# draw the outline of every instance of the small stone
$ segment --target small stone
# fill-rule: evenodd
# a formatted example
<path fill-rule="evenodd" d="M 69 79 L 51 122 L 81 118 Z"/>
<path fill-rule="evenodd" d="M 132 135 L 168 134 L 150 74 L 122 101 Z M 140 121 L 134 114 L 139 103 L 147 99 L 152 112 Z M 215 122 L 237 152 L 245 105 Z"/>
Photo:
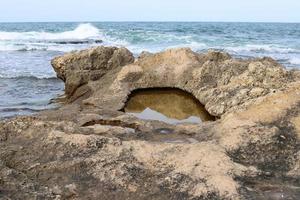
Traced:
<path fill-rule="evenodd" d="M 52 193 L 55 195 L 61 195 L 62 194 L 62 190 L 57 186 L 56 186 L 52 188 Z"/>
<path fill-rule="evenodd" d="M 77 188 L 75 184 L 74 183 L 72 184 L 66 185 L 65 187 L 68 191 L 69 195 L 76 195 L 77 193 Z"/>
<path fill-rule="evenodd" d="M 261 96 L 263 94 L 264 90 L 263 88 L 254 88 L 250 91 L 250 95 L 256 97 Z"/>

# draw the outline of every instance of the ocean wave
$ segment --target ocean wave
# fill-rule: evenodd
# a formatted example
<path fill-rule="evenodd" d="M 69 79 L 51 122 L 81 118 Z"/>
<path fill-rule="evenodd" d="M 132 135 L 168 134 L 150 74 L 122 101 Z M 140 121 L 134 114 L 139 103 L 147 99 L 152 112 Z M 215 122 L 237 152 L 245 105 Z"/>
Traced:
<path fill-rule="evenodd" d="M 91 38 L 100 38 L 102 35 L 99 29 L 94 26 L 91 24 L 80 24 L 78 27 L 71 31 L 67 31 L 58 33 L 44 32 L 0 32 L 0 40 L 44 40 L 42 41 L 49 40 L 68 40 L 68 39 L 72 40 L 76 39 L 81 40 Z"/>
<path fill-rule="evenodd" d="M 167 48 L 189 46 L 195 50 L 204 48 L 206 45 L 198 41 L 195 41 L 192 35 L 179 35 L 172 33 L 162 33 L 158 31 L 146 31 L 148 30 L 136 31 L 129 30 L 119 32 L 112 29 L 108 29 L 102 30 L 89 23 L 87 24 L 81 24 L 73 30 L 69 31 L 55 33 L 51 32 L 39 32 L 35 31 L 31 32 L 0 32 L 0 51 L 54 51 L 67 52 L 75 50 L 80 50 L 91 47 L 100 45 L 109 46 L 127 47 L 134 50 L 136 54 L 144 50 L 161 50 Z"/>
<path fill-rule="evenodd" d="M 99 45 L 125 47 L 134 53 L 135 56 L 144 51 L 156 52 L 171 48 L 188 47 L 195 51 L 201 52 L 213 49 L 225 51 L 237 56 L 247 57 L 270 56 L 278 60 L 285 59 L 287 64 L 295 65 L 299 65 L 299 60 L 297 57 L 300 53 L 300 49 L 295 47 L 296 45 L 290 46 L 286 46 L 270 41 L 270 44 L 260 44 L 256 41 L 248 41 L 242 44 L 234 40 L 228 41 L 216 37 L 192 32 L 185 34 L 179 33 L 175 31 L 169 31 L 141 29 L 117 29 L 110 26 L 101 25 L 101 29 L 90 23 L 80 24 L 72 30 L 61 32 L 45 32 L 41 31 L 21 32 L 0 32 L 0 51 L 12 52 L 17 51 L 16 53 L 23 52 L 29 52 L 33 51 L 38 54 L 40 53 L 44 55 L 44 51 L 51 51 L 51 53 L 55 53 L 68 52 L 76 50 L 80 50 Z M 43 79 L 43 73 L 30 71 L 25 73 L 17 71 L 18 75 L 12 77 L 6 74 L 16 74 L 15 70 L 10 72 L 4 71 L 0 73 L 0 78 L 14 78 L 23 75 L 32 75 Z M 294 60 L 290 58 L 296 57 Z"/>
<path fill-rule="evenodd" d="M 102 32 L 96 27 L 91 24 L 81 24 L 73 30 L 62 32 L 55 33 L 49 32 L 4 32 L 0 32 L 0 51 L 57 51 L 66 52 L 70 51 L 83 49 L 92 46 L 100 45 L 103 41 L 104 36 Z"/>
<path fill-rule="evenodd" d="M 295 65 L 300 65 L 300 58 L 291 58 L 289 61 L 290 64 Z"/>
<path fill-rule="evenodd" d="M 38 112 L 44 110 L 43 108 L 39 109 L 28 108 L 26 107 L 16 107 L 14 108 L 0 108 L 0 112 Z"/>
<path fill-rule="evenodd" d="M 204 50 L 204 49 L 208 49 L 208 46 L 204 43 L 197 42 L 191 41 L 190 43 L 182 44 L 175 45 L 167 47 L 169 48 L 167 49 L 172 48 L 181 48 L 188 47 L 195 51 Z"/>
<path fill-rule="evenodd" d="M 97 43 L 89 44 L 91 43 L 84 43 L 76 45 L 74 44 L 58 44 L 52 43 L 54 44 L 49 43 L 47 44 L 37 44 L 39 45 L 33 44 L 13 45 L 1 45 L 0 43 L 0 51 L 8 51 L 6 52 L 15 51 L 25 52 L 36 51 L 47 51 L 64 52 L 68 52 L 76 50 L 80 50 L 95 46 L 99 46 L 98 45 Z"/>
<path fill-rule="evenodd" d="M 55 81 L 60 80 L 57 77 L 53 76 L 39 76 L 27 75 L 29 76 L 23 75 L 19 75 L 21 76 L 15 75 L 16 76 L 12 75 L 6 75 L 0 74 L 0 79 L 12 79 L 25 80 L 23 79 L 29 80 L 33 80 L 35 81 L 40 80 L 44 80 Z"/>
<path fill-rule="evenodd" d="M 280 53 L 284 54 L 293 53 L 300 53 L 300 50 L 296 49 L 283 47 L 274 45 L 261 45 L 249 44 L 244 46 L 228 47 L 224 47 L 225 50 L 236 52 L 245 52 L 262 53 Z"/>

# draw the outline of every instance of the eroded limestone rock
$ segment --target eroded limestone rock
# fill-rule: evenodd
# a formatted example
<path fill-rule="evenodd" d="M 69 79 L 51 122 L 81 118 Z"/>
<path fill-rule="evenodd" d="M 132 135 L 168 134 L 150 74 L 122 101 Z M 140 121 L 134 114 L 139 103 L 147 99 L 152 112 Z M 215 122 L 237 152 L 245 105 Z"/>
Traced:
<path fill-rule="evenodd" d="M 126 65 L 131 63 L 135 60 L 131 52 L 124 48 L 108 47 L 96 47 L 91 49 L 87 50 L 80 51 L 79 53 L 70 53 L 65 55 L 61 57 L 58 57 L 52 60 L 52 65 L 57 74 L 58 78 L 62 79 L 65 83 L 65 91 L 68 96 L 70 96 L 81 86 L 88 83 L 89 81 L 93 81 L 97 80 L 109 71 L 117 67 Z"/>
<path fill-rule="evenodd" d="M 179 49 L 171 49 L 161 53 L 153 54 L 144 54 L 133 63 L 125 66 L 123 65 L 133 62 L 132 56 L 127 50 L 123 49 L 116 50 L 112 48 L 108 48 L 103 52 L 104 47 L 66 55 L 53 60 L 52 64 L 58 73 L 58 77 L 66 81 L 66 93 L 70 95 L 80 86 L 86 84 L 91 91 L 89 98 L 84 101 L 87 104 L 115 110 L 119 110 L 123 108 L 128 96 L 133 90 L 141 88 L 177 88 L 191 93 L 201 102 L 212 115 L 219 117 L 231 110 L 235 110 L 239 109 L 258 97 L 264 96 L 285 88 L 288 83 L 299 79 L 299 74 L 292 71 L 287 71 L 280 65 L 270 58 L 266 58 L 253 60 L 242 60 L 231 58 L 228 54 L 219 52 L 210 52 L 206 54 L 199 54 L 194 52 L 187 48 Z M 99 61 L 98 67 L 91 67 L 93 51 L 95 55 L 101 54 L 102 56 L 97 57 Z M 110 58 L 112 54 L 113 50 L 124 53 L 115 53 L 112 57 L 119 62 L 111 62 L 116 64 L 107 66 L 110 62 L 106 57 Z M 101 78 L 94 79 L 90 77 L 101 73 Z M 84 74 L 89 73 L 88 79 Z M 110 52 L 108 57 L 106 51 Z M 81 77 L 78 79 L 73 77 Z M 69 82 L 77 82 L 73 84 Z"/>
<path fill-rule="evenodd" d="M 10 199 L 199 199 L 270 199 L 284 196 L 293 199 L 299 199 L 300 164 L 300 130 L 299 126 L 300 106 L 300 77 L 298 71 L 288 71 L 270 58 L 243 60 L 232 58 L 228 54 L 219 52 L 209 52 L 205 54 L 198 54 L 186 48 L 168 50 L 157 54 L 143 53 L 135 62 L 129 50 L 106 47 L 99 48 L 73 53 L 54 59 L 52 63 L 59 77 L 66 82 L 67 102 L 73 102 L 55 110 L 46 111 L 30 117 L 19 117 L 0 122 L 0 198 Z M 172 125 L 157 121 L 145 121 L 120 111 L 133 90 L 154 87 L 177 88 L 191 93 L 203 104 L 211 115 L 217 116 L 219 120 L 200 124 L 188 124 Z"/>

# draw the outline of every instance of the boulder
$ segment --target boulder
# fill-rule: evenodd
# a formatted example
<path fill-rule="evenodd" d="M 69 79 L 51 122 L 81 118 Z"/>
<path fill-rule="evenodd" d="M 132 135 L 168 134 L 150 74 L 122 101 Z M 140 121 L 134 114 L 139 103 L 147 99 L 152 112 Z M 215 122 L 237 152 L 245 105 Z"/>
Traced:
<path fill-rule="evenodd" d="M 73 52 L 53 59 L 51 63 L 56 73 L 58 78 L 62 79 L 65 83 L 65 93 L 69 96 L 73 95 L 76 90 L 81 86 L 88 83 L 89 81 L 93 81 L 97 80 L 109 71 L 122 66 L 132 63 L 134 60 L 133 54 L 126 49 L 126 48 L 106 47 L 101 46 L 90 49 L 77 52 Z"/>

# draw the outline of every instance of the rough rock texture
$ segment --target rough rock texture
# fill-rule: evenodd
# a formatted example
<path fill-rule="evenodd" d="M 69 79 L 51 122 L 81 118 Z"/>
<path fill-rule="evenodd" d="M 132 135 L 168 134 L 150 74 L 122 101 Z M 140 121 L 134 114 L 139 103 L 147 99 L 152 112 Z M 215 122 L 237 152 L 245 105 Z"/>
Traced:
<path fill-rule="evenodd" d="M 270 58 L 266 58 L 253 60 L 242 60 L 232 59 L 227 53 L 214 52 L 210 52 L 206 54 L 198 54 L 187 48 L 181 49 L 171 49 L 161 53 L 155 54 L 142 54 L 136 62 L 122 67 L 107 67 L 106 60 L 118 60 L 113 54 L 112 58 L 105 57 L 105 62 L 98 62 L 97 68 L 96 72 L 88 70 L 89 74 L 97 75 L 100 70 L 102 78 L 98 81 L 91 81 L 87 83 L 86 90 L 92 90 L 92 95 L 84 103 L 98 107 L 102 107 L 106 109 L 119 110 L 123 108 L 128 96 L 133 90 L 143 88 L 168 87 L 181 89 L 194 95 L 206 108 L 213 115 L 219 117 L 225 113 L 230 111 L 239 109 L 257 98 L 280 90 L 286 87 L 288 83 L 296 80 L 300 75 L 290 71 L 286 71 L 283 67 Z M 56 59 L 52 62 L 53 66 L 59 77 L 66 81 L 66 93 L 70 95 L 69 82 L 73 83 L 71 89 L 75 91 L 75 87 L 83 84 L 74 74 L 83 75 L 84 71 L 73 72 L 72 67 L 81 68 L 91 61 L 90 52 L 95 52 L 97 58 L 102 58 L 97 53 L 102 54 L 101 47 L 99 51 L 91 50 L 85 51 L 75 54 L 70 54 Z M 132 55 L 122 48 L 123 53 L 118 56 L 127 61 L 118 63 L 127 63 L 132 62 Z M 70 70 L 72 74 L 66 79 L 65 76 Z M 105 73 L 109 68 L 111 73 Z M 127 60 L 122 56 L 127 55 Z M 90 78 L 88 80 L 94 80 Z"/>
<path fill-rule="evenodd" d="M 52 60 L 52 65 L 53 65 L 58 77 L 64 81 L 65 81 L 65 93 L 69 96 L 73 95 L 76 89 L 90 81 L 97 80 L 109 71 L 121 66 L 132 63 L 135 60 L 131 52 L 124 48 L 108 47 L 104 47 L 100 46 L 102 47 L 97 47 L 87 50 L 82 51 L 78 54 L 71 53 L 64 55 L 66 56 L 56 58 Z"/>
<path fill-rule="evenodd" d="M 129 50 L 106 47 L 100 47 L 95 49 L 71 53 L 53 60 L 52 64 L 59 77 L 66 82 L 67 104 L 56 110 L 42 112 L 35 116 L 10 119 L 0 122 L 0 198 L 7 199 L 300 199 L 300 75 L 298 71 L 288 71 L 270 58 L 247 60 L 232 59 L 229 54 L 218 52 L 209 52 L 205 54 L 198 54 L 186 48 L 169 50 L 155 54 L 144 52 L 135 62 Z M 219 120 L 196 125 L 190 124 L 171 125 L 156 121 L 143 121 L 120 111 L 124 106 L 130 93 L 135 89 L 160 87 L 177 88 L 193 94 L 206 108 L 210 114 L 216 116 Z"/>

